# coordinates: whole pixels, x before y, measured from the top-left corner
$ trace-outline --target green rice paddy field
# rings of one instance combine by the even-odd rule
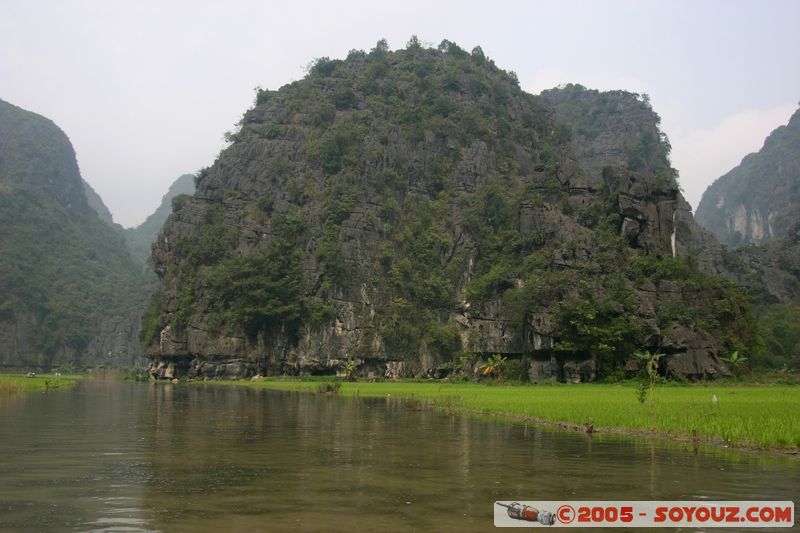
[[[0,374],[0,394],[8,394],[29,392],[42,391],[53,389],[69,387],[74,385],[79,376],[68,376],[42,375],[34,377],[29,377],[19,374]]]
[[[525,418],[558,425],[565,424],[581,430],[591,424],[595,432],[646,433],[673,438],[688,439],[695,435],[697,440],[747,448],[774,449],[790,452],[800,451],[800,386],[784,385],[676,385],[658,386],[650,398],[642,404],[638,401],[634,384],[579,384],[514,386],[432,382],[343,382],[337,394],[341,396],[382,397],[390,396],[451,410]],[[316,381],[269,380],[237,383],[273,389],[317,392],[323,383]]]

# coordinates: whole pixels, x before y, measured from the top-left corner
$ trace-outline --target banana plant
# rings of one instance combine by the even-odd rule
[[[748,359],[747,357],[740,355],[738,349],[737,351],[732,352],[729,357],[723,359],[731,364],[734,368],[738,368],[742,366]]]
[[[498,354],[490,356],[487,362],[483,364],[480,368],[483,376],[487,376],[491,375],[493,378],[497,379],[501,376],[502,366],[505,361],[506,361],[507,357],[502,357]]]

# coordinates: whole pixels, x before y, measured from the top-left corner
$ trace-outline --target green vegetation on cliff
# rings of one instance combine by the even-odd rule
[[[747,303],[736,286],[702,272],[691,257],[675,257],[677,246],[693,238],[693,226],[676,227],[675,216],[683,201],[668,161],[669,146],[645,97],[623,92],[601,93],[573,85],[535,97],[522,91],[514,75],[501,70],[477,48],[469,52],[446,40],[436,49],[423,48],[414,38],[404,50],[390,51],[384,40],[369,52],[352,51],[345,60],[318,59],[306,78],[275,91],[261,90],[217,162],[198,176],[197,195],[179,198],[152,255],[163,286],[147,313],[144,337],[151,353],[198,365],[203,361],[246,360],[254,372],[292,373],[328,367],[337,360],[358,358],[378,372],[397,362],[409,376],[455,367],[463,361],[495,352],[518,357],[554,357],[559,361],[592,360],[592,374],[618,372],[638,347],[684,355],[685,365],[699,375],[726,371],[717,356],[750,349],[753,334]]]
[[[87,354],[87,349],[104,325],[116,334],[114,322],[124,322],[141,299],[137,292],[140,281],[138,272],[125,247],[121,236],[89,207],[72,148],[65,134],[47,119],[0,101],[0,215],[0,341],[0,365],[46,367],[56,364],[94,364],[102,361],[108,354]]]

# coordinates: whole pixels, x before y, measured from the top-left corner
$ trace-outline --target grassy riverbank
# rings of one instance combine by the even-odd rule
[[[698,440],[740,447],[800,451],[800,386],[774,385],[767,386],[745,385],[668,385],[656,387],[651,398],[642,403],[637,400],[636,387],[632,384],[598,384],[521,386],[434,382],[343,382],[337,394],[346,396],[357,395],[364,397],[400,397],[446,409],[531,419],[539,422],[584,430],[591,424],[594,431],[606,432],[655,434],[671,438],[690,439],[694,433]],[[236,382],[245,385],[272,389],[314,392],[323,384],[318,381],[265,380],[256,382]]]
[[[57,376],[49,374],[38,375],[34,377],[30,377],[20,374],[0,374],[0,394],[11,394],[51,390],[52,389],[65,388],[73,386],[82,376]]]

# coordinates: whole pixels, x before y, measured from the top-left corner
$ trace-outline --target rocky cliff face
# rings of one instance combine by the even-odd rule
[[[749,244],[759,244],[776,237],[783,237],[800,217],[800,111],[796,111],[786,126],[781,126],[772,132],[759,152],[746,156],[738,167],[718,179],[706,190],[697,209],[696,218],[698,222],[712,232],[723,243],[733,247]]]
[[[99,365],[132,366],[142,352],[136,334],[145,296],[140,290],[141,280],[119,234],[111,225],[101,220],[89,205],[72,147],[65,134],[48,119],[0,101],[0,248],[4,251],[0,255],[0,366],[44,368],[69,366],[82,367]]]
[[[747,324],[747,302],[738,288],[708,273],[722,260],[714,249],[701,259],[694,254],[709,237],[695,225],[668,161],[668,148],[646,99],[625,92],[601,93],[573,85],[535,97],[520,90],[515,78],[499,69],[477,49],[470,54],[446,41],[435,51],[417,45],[390,53],[382,43],[369,53],[352,52],[345,61],[319,60],[305,79],[275,91],[262,91],[219,161],[199,176],[197,193],[176,203],[151,256],[163,286],[151,301],[142,326],[153,374],[243,377],[255,373],[328,373],[350,360],[365,374],[442,375],[497,352],[522,361],[533,379],[585,380],[621,371],[635,349],[661,350],[670,371],[698,377],[728,373],[719,355],[753,342]]]

